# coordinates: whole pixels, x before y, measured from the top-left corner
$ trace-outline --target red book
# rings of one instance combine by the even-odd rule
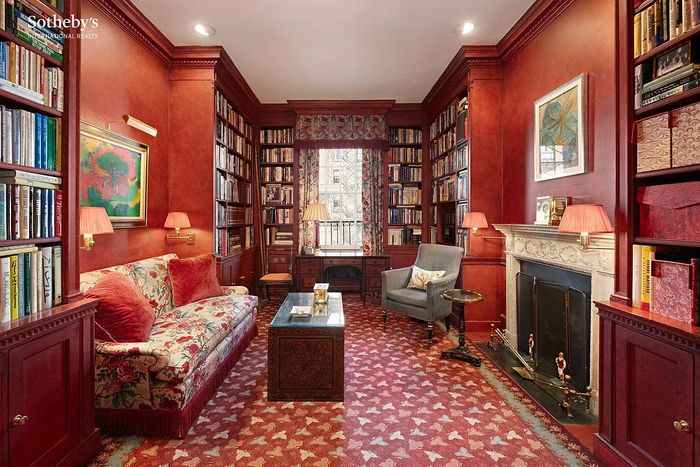
[[[55,209],[54,207],[55,213],[55,236],[58,237],[62,236],[62,190],[55,190],[54,194],[55,198]]]

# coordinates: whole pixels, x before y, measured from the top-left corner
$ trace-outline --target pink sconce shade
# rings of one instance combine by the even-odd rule
[[[484,213],[482,212],[469,212],[464,215],[462,226],[464,228],[475,229],[488,228],[488,222]]]
[[[102,207],[80,207],[80,235],[89,235],[113,233],[113,228],[105,209]]]
[[[559,232],[586,233],[605,233],[612,232],[613,228],[605,211],[601,205],[571,205],[566,208],[558,228]]]
[[[190,228],[191,226],[189,218],[187,213],[183,212],[169,212],[164,225],[165,228],[171,228],[175,229],[186,228]]]

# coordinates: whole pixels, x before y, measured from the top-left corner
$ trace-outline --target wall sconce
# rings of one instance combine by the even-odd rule
[[[169,243],[174,240],[185,240],[186,245],[194,245],[195,239],[195,234],[191,232],[181,236],[180,233],[180,229],[185,228],[190,228],[191,226],[187,213],[183,212],[169,212],[164,225],[165,228],[171,228],[175,229],[175,235],[169,234],[166,235],[166,242]]]
[[[113,227],[104,207],[80,207],[80,233],[83,237],[84,246],[80,248],[87,251],[91,250],[94,244],[94,240],[93,236],[99,234],[109,234],[113,233]]]
[[[140,120],[130,115],[126,114],[122,116],[126,124],[144,132],[154,137],[156,137],[158,131],[155,127],[151,126]]]
[[[488,228],[489,225],[485,215],[483,212],[469,212],[464,215],[463,221],[461,227],[472,230],[472,236],[487,239],[497,239],[501,240],[505,237],[499,236],[490,236],[482,235],[478,234],[478,229],[484,228]]]
[[[583,250],[594,249],[603,249],[601,250],[614,249],[609,247],[594,247],[590,246],[590,233],[608,233],[613,232],[613,228],[605,211],[601,205],[590,205],[582,204],[580,205],[569,205],[565,210],[561,221],[558,227],[558,231],[562,232],[579,233],[580,236],[579,241]]]

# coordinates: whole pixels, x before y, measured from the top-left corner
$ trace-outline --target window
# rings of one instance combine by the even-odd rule
[[[330,221],[319,222],[319,242],[321,247],[332,248],[344,247],[351,248],[360,248],[362,244],[362,149],[321,149],[319,156],[319,200],[327,206],[329,213]]]

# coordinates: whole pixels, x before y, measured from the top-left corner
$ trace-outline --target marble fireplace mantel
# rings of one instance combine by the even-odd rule
[[[520,270],[520,261],[531,261],[563,268],[591,276],[591,301],[607,300],[614,291],[614,236],[610,234],[591,234],[591,247],[602,247],[606,249],[591,249],[584,251],[578,243],[579,234],[558,232],[557,227],[549,226],[514,224],[498,224],[493,227],[505,235],[506,274],[506,335],[513,345],[517,345],[517,320],[516,275]],[[591,409],[594,414],[598,415],[599,371],[599,323],[596,306],[591,305]]]

